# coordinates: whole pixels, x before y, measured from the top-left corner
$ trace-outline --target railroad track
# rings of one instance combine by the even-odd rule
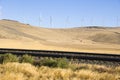
[[[18,55],[22,55],[27,54],[38,57],[53,57],[58,58],[65,57],[69,59],[79,59],[92,60],[107,61],[116,62],[120,62],[120,54],[102,54],[94,53],[80,52],[72,52],[60,51],[56,51],[42,50],[35,50],[21,49],[14,49],[0,48],[0,54],[12,53],[13,54]]]

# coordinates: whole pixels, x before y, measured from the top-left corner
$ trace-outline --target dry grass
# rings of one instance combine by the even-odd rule
[[[78,28],[60,29],[54,29],[38,27],[35,27],[17,22],[16,21],[6,20],[0,20],[0,48],[9,48],[26,49],[33,49],[48,50],[52,50],[67,51],[71,51],[88,52],[105,53],[113,53],[120,54],[120,28],[95,28],[97,27],[89,28]]]
[[[1,64],[0,67],[0,80],[120,80],[120,66],[118,67],[113,67],[115,68],[109,67],[109,68],[105,66],[95,65],[85,64],[73,65],[79,67],[79,69],[77,70],[68,69],[52,68],[41,66],[43,67],[36,67],[30,64],[26,63],[7,63],[5,64]]]

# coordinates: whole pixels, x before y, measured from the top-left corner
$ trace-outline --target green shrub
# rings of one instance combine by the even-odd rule
[[[17,56],[10,53],[6,53],[8,54],[4,54],[2,57],[2,59],[3,63],[12,62],[19,62],[19,58]]]
[[[34,57],[26,54],[21,57],[21,62],[24,63],[29,63],[33,64],[34,60]]]
[[[69,64],[68,60],[65,58],[57,58],[59,59],[51,58],[42,58],[39,63],[39,66],[43,66],[54,67],[67,68]]]
[[[68,60],[65,58],[61,58],[57,59],[57,64],[58,62],[57,67],[64,68],[68,68],[69,64]]]
[[[57,67],[57,61],[53,59],[45,58],[44,59],[40,61],[40,65],[43,66],[41,65],[46,66],[53,67]]]

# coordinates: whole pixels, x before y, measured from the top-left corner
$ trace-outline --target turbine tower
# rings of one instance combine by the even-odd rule
[[[41,26],[42,18],[42,16],[40,12],[38,20],[39,28]]]
[[[116,24],[117,28],[119,25],[119,17],[117,15]]]
[[[50,16],[50,27],[52,27],[52,16]]]
[[[66,19],[66,27],[70,27],[68,26],[69,24],[69,18],[71,17],[67,16]]]
[[[41,17],[41,16],[39,16],[39,28],[41,25],[41,20],[42,22]]]

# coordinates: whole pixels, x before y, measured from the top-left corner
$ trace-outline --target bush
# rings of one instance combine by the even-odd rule
[[[5,55],[1,56],[2,60],[0,60],[4,63],[11,62],[19,62],[19,58],[17,56],[10,53],[6,53],[8,54],[3,54]]]
[[[60,58],[56,59],[50,58],[44,58],[40,60],[39,65],[39,66],[43,66],[54,67],[67,68],[69,64],[68,60],[65,58]]]
[[[52,59],[48,58],[43,58],[45,59],[40,60],[40,66],[46,66],[53,67],[57,67],[57,61],[51,58]]]
[[[61,58],[57,59],[57,64],[58,62],[57,67],[64,68],[68,68],[69,64],[68,60],[65,58]]]
[[[34,60],[34,57],[33,57],[29,55],[26,54],[21,57],[21,62],[24,63],[29,63],[33,64]]]

